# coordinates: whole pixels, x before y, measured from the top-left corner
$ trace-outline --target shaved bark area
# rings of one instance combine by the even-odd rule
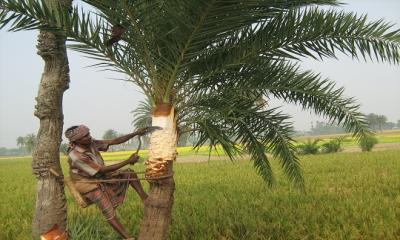
[[[147,164],[146,175],[148,177],[156,177],[163,176],[169,174],[167,166],[168,162],[176,160],[177,137],[176,122],[174,114],[174,108],[169,105],[162,104],[157,106],[153,112],[152,121],[152,126],[158,126],[162,128],[162,130],[158,130],[153,133],[150,139],[149,157],[146,163]]]
[[[35,116],[39,118],[40,122],[40,127],[37,135],[38,143],[33,154],[32,169],[38,180],[37,187],[36,206],[32,226],[32,231],[34,238],[37,238],[57,224],[62,231],[67,230],[67,216],[66,201],[60,161],[59,147],[62,140],[63,120],[62,101],[64,92],[69,86],[69,67],[65,43],[66,38],[62,35],[41,31],[38,37],[38,53],[43,59],[45,64],[36,100],[37,102]],[[71,0],[48,0],[46,2],[48,7],[52,9],[61,6],[67,10],[71,3]],[[50,167],[62,175],[58,178],[49,172]]]
[[[167,239],[169,226],[171,222],[171,215],[174,198],[173,195],[175,188],[174,180],[172,175],[173,171],[173,162],[176,158],[177,136],[176,125],[176,121],[173,107],[159,104],[153,112],[152,125],[162,127],[162,130],[155,131],[152,135],[150,140],[149,157],[147,162],[146,177],[152,177],[169,176],[164,179],[155,181],[150,179],[150,187],[149,196],[145,202],[144,214],[140,228],[139,239],[152,240]]]

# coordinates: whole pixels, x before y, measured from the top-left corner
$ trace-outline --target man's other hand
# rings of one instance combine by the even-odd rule
[[[140,136],[147,134],[156,130],[160,130],[163,128],[156,126],[151,126],[149,127],[139,128],[135,133]]]
[[[137,129],[137,131],[135,133],[140,136],[141,136],[147,133],[147,131],[148,127],[143,127],[145,128],[141,128]]]
[[[137,153],[133,153],[128,159],[127,161],[128,163],[133,165],[133,164],[137,163],[139,159],[139,155]]]

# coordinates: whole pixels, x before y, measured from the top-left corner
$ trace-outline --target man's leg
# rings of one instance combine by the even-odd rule
[[[131,172],[125,174],[127,174],[126,177],[134,179],[134,180],[129,181],[130,186],[137,192],[139,196],[142,200],[142,201],[146,200],[148,196],[146,192],[144,190],[140,181],[136,179],[138,178],[137,174],[133,171]]]
[[[106,194],[100,189],[96,189],[96,190],[90,192],[84,195],[87,197],[93,202],[97,205],[97,207],[101,210],[107,221],[113,228],[115,230],[125,239],[130,238],[130,236],[128,233],[116,217],[114,209],[110,200]]]
[[[109,219],[107,219],[107,221],[113,228],[115,230],[125,239],[131,238],[129,234],[126,231],[122,225],[115,216],[113,218]]]

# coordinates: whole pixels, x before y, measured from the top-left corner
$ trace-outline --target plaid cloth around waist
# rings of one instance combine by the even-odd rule
[[[97,188],[91,191],[84,194],[85,197],[90,200],[91,203],[95,203],[99,208],[105,216],[107,220],[114,218],[115,214],[115,208],[121,204],[122,204],[125,198],[127,189],[130,183],[124,180],[123,182],[101,183],[97,183]],[[130,173],[122,173],[120,174],[115,174],[111,175],[113,179],[119,179],[130,178]]]

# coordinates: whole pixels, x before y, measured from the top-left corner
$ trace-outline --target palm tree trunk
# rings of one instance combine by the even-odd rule
[[[64,190],[64,185],[62,179],[56,177],[49,172],[50,167],[61,173],[59,148],[62,140],[63,120],[62,101],[64,92],[69,86],[69,67],[65,44],[66,38],[59,34],[55,34],[45,31],[41,31],[38,37],[38,53],[43,59],[45,64],[36,100],[37,102],[35,116],[39,118],[40,122],[40,127],[37,136],[38,142],[33,154],[32,169],[38,180],[37,185],[37,189],[36,206],[32,226],[33,230],[32,233],[35,238],[46,232],[56,224],[64,231],[67,227],[67,217],[66,200]],[[66,9],[71,5],[72,0],[47,0],[46,3],[50,9],[54,9],[60,6]]]
[[[158,104],[153,111],[152,120],[152,125],[164,128],[153,133],[150,140],[149,154],[149,158],[147,162],[146,176],[151,178],[163,176],[170,176],[161,180],[150,180],[150,185],[149,198],[145,201],[144,216],[140,228],[139,239],[144,240],[162,240],[167,239],[169,226],[171,222],[171,215],[173,203],[173,195],[175,188],[174,180],[172,174],[173,162],[176,158],[177,137],[176,122],[174,108],[169,104]]]

